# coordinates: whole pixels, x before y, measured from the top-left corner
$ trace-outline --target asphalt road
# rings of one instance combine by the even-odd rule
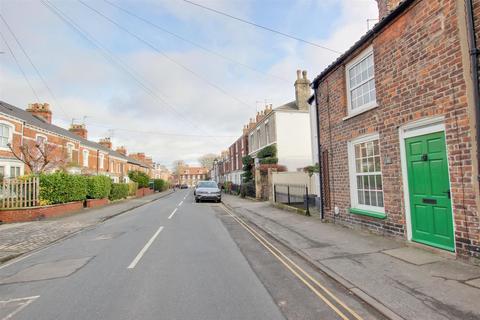
[[[260,231],[249,226],[221,205],[210,203],[194,204],[191,190],[180,190],[171,195],[119,216],[13,263],[0,266],[0,320],[17,319],[53,320],[58,319],[213,319],[380,319],[379,315],[356,299],[346,290],[313,269],[298,257]],[[286,260],[279,252],[290,260]]]

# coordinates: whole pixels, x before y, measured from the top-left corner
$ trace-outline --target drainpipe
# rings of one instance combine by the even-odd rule
[[[473,16],[473,5],[471,0],[465,0],[467,20],[467,30],[469,46],[471,73],[473,84],[473,94],[474,104],[476,108],[475,113],[476,132],[477,152],[477,179],[480,184],[480,101],[478,67],[478,58],[479,50],[476,45],[475,28]]]
[[[314,91],[315,97],[314,95],[315,107],[316,128],[317,134],[317,148],[318,158],[319,172],[319,176],[318,181],[319,179],[320,207],[321,218],[323,221],[324,217],[324,204],[323,191],[322,170],[321,153],[320,134],[320,130],[319,109],[319,105],[317,97],[317,93],[318,87]]]

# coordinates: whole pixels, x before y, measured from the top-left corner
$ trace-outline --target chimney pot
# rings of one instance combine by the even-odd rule
[[[30,113],[37,118],[38,118],[47,123],[51,124],[52,122],[52,113],[51,111],[48,103],[31,103],[33,104],[29,104],[26,110],[26,111]]]
[[[69,131],[87,140],[88,132],[84,124],[72,124],[70,128],[69,127]]]

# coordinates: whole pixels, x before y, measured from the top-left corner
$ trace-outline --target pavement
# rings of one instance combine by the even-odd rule
[[[220,204],[194,202],[191,190],[179,190],[172,194],[104,221],[44,248],[0,266],[0,320],[14,319],[19,320],[91,319],[114,320],[135,319],[224,320],[242,320],[249,319],[276,320],[351,319],[364,320],[385,318],[336,282],[314,270],[310,264],[267,235],[241,222]]]
[[[7,224],[0,225],[0,263],[5,262],[21,255],[41,248],[72,235],[86,228],[91,227],[108,219],[168,195],[173,191],[169,190],[161,193],[155,193],[151,195],[140,198],[135,198],[117,201],[109,205],[97,208],[85,209],[63,217],[39,221]]]
[[[425,250],[421,247],[408,245],[405,241],[384,237],[334,224],[321,222],[318,216],[307,217],[289,212],[273,207],[267,202],[252,201],[225,194],[222,201],[237,214],[257,227],[308,261],[318,269],[348,289],[352,294],[366,302],[390,319],[414,319],[431,320],[458,319],[480,319],[480,267],[457,260],[450,254]]]

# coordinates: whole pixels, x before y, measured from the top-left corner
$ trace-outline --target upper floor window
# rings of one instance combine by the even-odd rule
[[[265,132],[266,140],[266,144],[269,144],[271,139],[270,138],[270,126],[268,121],[266,121],[265,124]]]
[[[374,72],[374,60],[373,49],[370,47],[363,52],[354,60],[346,65],[346,73],[349,114],[353,114],[361,112],[361,111],[376,106],[376,94]]]
[[[8,143],[10,143],[12,132],[12,127],[6,124],[2,123],[0,123],[0,147],[7,148],[8,148]]]
[[[104,167],[104,154],[99,154],[99,169],[103,169]]]
[[[88,167],[88,165],[89,151],[87,150],[83,150],[83,165],[84,167]]]
[[[67,159],[68,161],[72,161],[73,159],[73,151],[74,145],[70,143],[67,143]]]

